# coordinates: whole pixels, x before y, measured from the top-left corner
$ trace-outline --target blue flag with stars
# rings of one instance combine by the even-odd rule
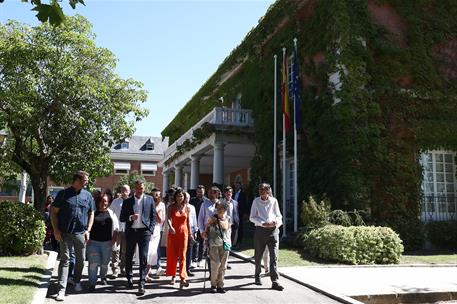
[[[299,71],[299,67],[297,50],[295,48],[294,52],[292,76],[293,78],[292,87],[292,91],[294,99],[294,107],[295,125],[297,130],[298,130],[301,124],[301,105],[300,90]]]

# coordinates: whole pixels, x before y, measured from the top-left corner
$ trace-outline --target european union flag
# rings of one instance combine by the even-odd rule
[[[292,89],[294,100],[294,107],[295,125],[297,130],[298,130],[301,124],[301,105],[300,90],[299,71],[299,67],[297,50],[295,47],[294,54],[292,72],[293,81],[292,84]]]

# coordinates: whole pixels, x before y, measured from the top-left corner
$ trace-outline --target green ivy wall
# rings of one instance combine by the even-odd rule
[[[273,4],[258,25],[226,59],[218,69],[162,132],[162,136],[169,136],[171,143],[217,105],[217,98],[223,95],[226,102],[231,102],[241,91],[243,108],[252,109],[255,122],[257,152],[252,162],[251,179],[256,180],[272,180],[273,118],[273,55],[278,54],[278,69],[282,56],[282,46],[292,51],[294,38],[298,38],[302,91],[302,124],[300,128],[299,175],[300,200],[310,195],[329,198],[334,208],[350,209],[357,208],[370,208],[375,222],[390,225],[399,232],[410,248],[417,244],[415,227],[419,227],[421,169],[418,163],[420,151],[437,148],[457,150],[457,86],[457,2],[453,0],[390,0],[380,1],[342,0],[311,0],[279,1]],[[329,86],[329,75],[339,71],[341,78],[341,89],[336,91]],[[220,77],[244,61],[232,78],[220,84]],[[335,105],[335,97],[341,101]]]

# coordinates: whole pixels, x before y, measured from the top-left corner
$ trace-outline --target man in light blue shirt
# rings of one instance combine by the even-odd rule
[[[208,219],[215,214],[215,203],[217,202],[220,195],[220,189],[217,187],[213,186],[208,193],[209,199],[204,201],[201,206],[198,217],[198,227],[203,239],[206,239],[207,237],[205,233],[206,224],[208,223]]]

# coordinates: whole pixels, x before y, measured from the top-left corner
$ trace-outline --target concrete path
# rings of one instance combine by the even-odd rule
[[[414,265],[404,266],[344,266],[322,267],[318,266],[312,267],[286,267],[280,268],[280,272],[304,283],[336,296],[351,297],[367,303],[399,303],[392,301],[406,302],[407,298],[409,303],[427,303],[445,299],[456,299],[457,293],[457,265],[424,266]]]
[[[190,287],[180,290],[179,284],[169,285],[169,277],[164,277],[146,285],[146,293],[143,297],[137,295],[137,286],[133,289],[125,289],[126,278],[111,279],[108,286],[97,286],[94,293],[83,292],[79,293],[74,292],[71,287],[68,288],[65,303],[95,303],[100,304],[107,303],[111,304],[122,303],[216,303],[256,303],[260,304],[287,303],[302,303],[311,304],[340,303],[321,294],[289,280],[281,277],[281,284],[286,288],[281,293],[270,289],[271,283],[268,277],[263,279],[263,286],[257,286],[253,284],[254,265],[243,260],[231,257],[230,262],[232,269],[226,271],[226,294],[212,294],[203,292],[203,269],[195,269],[196,276],[189,279]],[[45,303],[57,303],[53,297],[57,292],[57,269],[58,263],[56,263],[51,285]],[[87,265],[84,270],[83,288],[87,288]],[[206,284],[207,290],[210,284],[208,280]]]
[[[348,296],[383,294],[413,293],[428,292],[457,292],[457,266],[371,266],[337,266],[335,267],[286,267],[280,268],[280,271],[301,281],[314,286]]]

